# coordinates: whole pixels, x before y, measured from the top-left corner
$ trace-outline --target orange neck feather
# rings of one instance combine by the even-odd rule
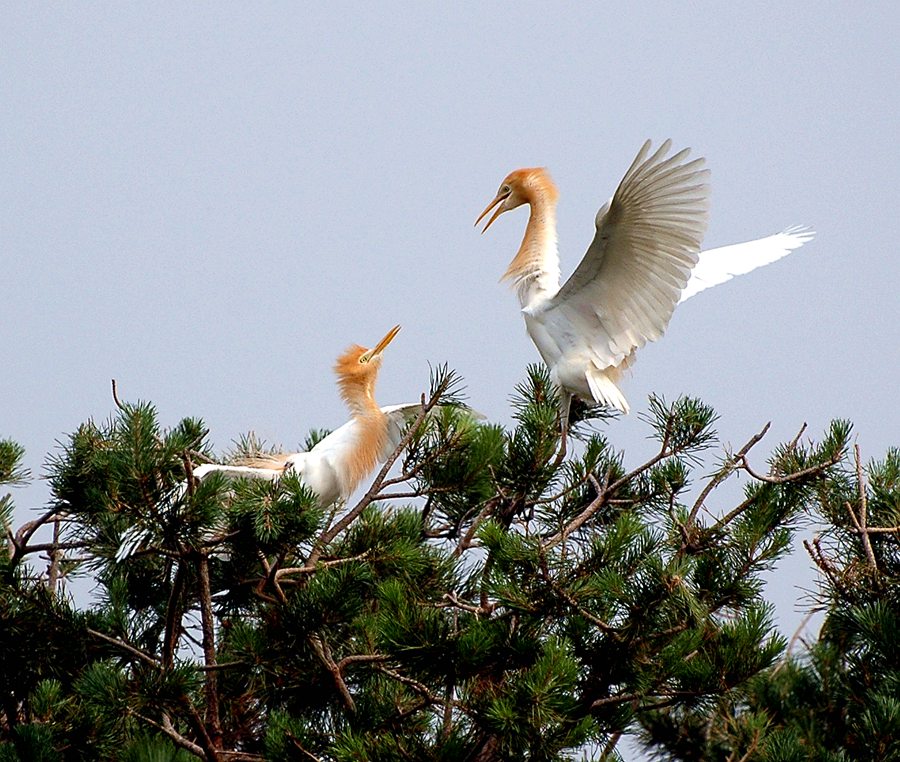
[[[348,452],[339,474],[344,498],[348,497],[372,470],[382,455],[387,439],[387,418],[380,409],[373,396],[376,368],[372,368],[370,373],[359,373],[351,375],[341,375],[338,382],[341,396],[350,410],[352,417],[357,422],[357,439],[354,447]]]
[[[516,255],[510,263],[501,280],[511,280],[516,288],[521,305],[525,307],[537,296],[555,292],[559,286],[559,268],[556,229],[556,213],[557,189],[548,176],[543,173],[533,181],[533,186],[521,191],[531,211],[522,242]]]

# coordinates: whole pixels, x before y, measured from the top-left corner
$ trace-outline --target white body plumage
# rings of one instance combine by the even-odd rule
[[[523,241],[504,277],[514,283],[528,333],[562,391],[564,414],[571,395],[628,412],[629,406],[617,385],[622,372],[632,363],[636,349],[661,337],[677,304],[704,289],[779,259],[811,238],[813,234],[796,228],[755,241],[699,252],[708,217],[709,189],[702,159],[686,160],[688,149],[667,157],[669,140],[650,156],[650,142],[646,141],[609,202],[600,209],[595,220],[596,234],[582,261],[565,284],[560,287],[555,214],[557,189],[543,168],[520,169],[507,176],[496,196],[476,222],[497,206],[484,231],[504,212],[527,203],[531,211]]]
[[[309,489],[318,496],[319,505],[325,507],[341,499],[346,501],[358,485],[352,461],[366,433],[365,424],[358,418],[353,418],[318,442],[311,450],[283,455],[266,456],[255,459],[255,465],[203,464],[193,470],[194,477],[201,481],[213,473],[221,473],[230,478],[254,478],[274,480],[290,473],[296,474]],[[413,420],[421,409],[420,402],[380,407],[386,426],[383,444],[372,465],[385,461],[400,442],[407,424]]]

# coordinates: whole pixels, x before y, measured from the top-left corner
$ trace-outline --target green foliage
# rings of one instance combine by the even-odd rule
[[[821,445],[784,447],[774,451],[770,473],[778,475],[804,470],[826,461],[836,464],[811,483],[796,483],[777,501],[768,493],[780,487],[768,483],[747,488],[754,507],[746,512],[764,525],[783,519],[794,521],[803,508],[827,523],[825,531],[806,547],[822,573],[820,605],[826,614],[819,636],[804,653],[789,656],[748,678],[741,687],[715,706],[658,713],[644,722],[644,740],[673,759],[750,759],[771,762],[800,759],[835,761],[900,759],[900,603],[896,560],[900,546],[896,530],[900,487],[897,450],[890,450],[885,459],[863,467],[857,452],[854,464],[843,460],[850,431],[849,423],[840,421],[833,423]],[[738,652],[729,657],[747,662],[751,655]],[[764,543],[767,533],[757,533]]]
[[[11,440],[0,440],[0,484],[17,485],[25,484],[30,478],[30,472],[20,464],[25,452],[22,446]]]
[[[359,504],[321,509],[301,479],[230,480],[215,472],[199,482],[189,475],[212,456],[202,422],[190,418],[164,430],[150,404],[122,405],[109,422],[82,424],[49,462],[54,503],[37,524],[63,520],[46,576],[27,567],[39,547],[28,532],[14,533],[0,590],[0,759],[184,760],[229,751],[249,760],[564,760],[590,749],[611,760],[622,733],[638,731],[653,752],[674,759],[797,759],[814,747],[819,759],[889,759],[900,736],[896,532],[874,533],[864,548],[857,527],[864,494],[869,526],[896,527],[900,516],[900,453],[868,465],[863,485],[846,457],[850,424],[835,421],[818,444],[793,441],[772,450],[765,474],[755,474],[746,457],[758,436],[738,453],[718,449],[715,412],[698,400],[652,398],[644,421],[659,450],[646,463],[634,464],[602,431],[610,411],[573,403],[568,457],[559,457],[558,394],[543,366],[531,366],[512,398],[515,424],[511,429],[478,420],[463,404],[461,380],[445,366],[438,366],[396,476],[384,477]],[[774,630],[761,579],[790,548],[796,528],[811,514],[830,522],[816,558],[828,579],[821,598],[829,613],[820,641],[799,658],[784,660],[785,640]],[[97,585],[87,611],[76,612],[50,581],[74,573],[91,574]],[[0,441],[0,483],[24,479],[18,445]],[[749,477],[738,505],[724,505],[717,488],[739,472]],[[272,451],[249,434],[222,461]]]

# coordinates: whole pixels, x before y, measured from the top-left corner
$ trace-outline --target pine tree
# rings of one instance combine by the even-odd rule
[[[751,679],[744,688],[706,711],[687,713],[679,717],[657,717],[644,737],[653,745],[661,743],[673,759],[824,760],[830,762],[900,760],[900,499],[900,451],[892,449],[882,461],[874,461],[863,468],[857,446],[853,465],[843,461],[817,489],[817,515],[824,529],[805,547],[822,574],[818,605],[813,611],[824,610],[827,615],[817,639],[799,654],[789,653],[774,666]]]
[[[622,734],[641,727],[649,744],[672,757],[701,759],[711,748],[724,760],[755,732],[780,680],[818,680],[795,665],[778,668],[787,643],[773,628],[771,606],[762,598],[762,576],[788,550],[796,527],[811,512],[846,498],[853,485],[847,471],[848,423],[834,422],[817,445],[796,439],[773,450],[766,474],[754,470],[747,456],[767,432],[765,428],[734,453],[718,445],[714,410],[694,399],[651,399],[646,424],[659,449],[646,463],[630,466],[604,435],[603,410],[574,410],[578,446],[558,458],[558,399],[545,369],[535,366],[515,392],[513,430],[475,420],[461,404],[458,377],[440,368],[405,439],[357,503],[324,511],[296,477],[273,482],[190,478],[195,467],[214,458],[202,421],[188,418],[164,431],[151,404],[121,404],[109,422],[83,424],[49,463],[54,502],[40,518],[14,533],[2,559],[0,663],[4,669],[0,759],[414,760],[557,760],[577,754],[613,760]],[[88,574],[97,582],[93,601],[76,609],[57,589],[59,575]],[[875,495],[898,471],[894,455],[878,477],[870,470],[869,520],[888,517]],[[20,450],[10,443],[0,453],[0,481],[21,479]],[[740,503],[723,509],[718,488],[739,473],[749,477]],[[892,710],[888,681],[883,704],[866,705],[857,722],[870,724]],[[857,643],[890,621],[871,611],[859,619]],[[880,568],[891,534],[863,535]],[[51,523],[59,527],[52,543],[36,544],[33,531]],[[51,553],[47,575],[26,563],[41,551]],[[835,523],[835,537],[858,541],[858,530]],[[236,455],[260,447],[249,437]],[[0,502],[9,527],[11,501]]]

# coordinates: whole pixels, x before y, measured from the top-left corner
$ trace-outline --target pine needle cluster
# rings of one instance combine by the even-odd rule
[[[774,449],[762,474],[747,457],[766,429],[735,451],[719,444],[714,410],[697,400],[652,398],[644,420],[657,452],[636,465],[604,435],[607,412],[576,407],[570,426],[578,441],[559,458],[558,398],[544,367],[532,366],[512,397],[515,421],[511,429],[475,419],[464,405],[459,377],[445,367],[434,368],[431,387],[394,470],[380,473],[357,503],[322,510],[298,477],[275,481],[193,480],[193,469],[214,456],[201,420],[186,419],[166,431],[151,404],[122,405],[108,422],[81,425],[48,463],[54,501],[39,518],[14,532],[10,496],[0,498],[9,543],[0,552],[0,760],[510,760],[615,759],[622,734],[639,732],[650,750],[674,759],[786,759],[801,749],[815,748],[822,759],[888,759],[900,737],[896,643],[900,455],[862,469],[848,456],[849,424],[835,421],[817,444],[796,439]],[[763,577],[790,548],[797,529],[813,516],[829,527],[809,549],[824,578],[820,604],[829,611],[821,639],[798,657],[788,655],[764,596]],[[25,480],[20,447],[5,441],[0,444],[0,482],[11,485]],[[85,574],[96,582],[92,600],[76,607],[63,590],[66,581]],[[744,476],[743,497],[728,503],[724,483]],[[248,439],[237,450],[264,446]],[[52,542],[35,538],[53,529]]]

